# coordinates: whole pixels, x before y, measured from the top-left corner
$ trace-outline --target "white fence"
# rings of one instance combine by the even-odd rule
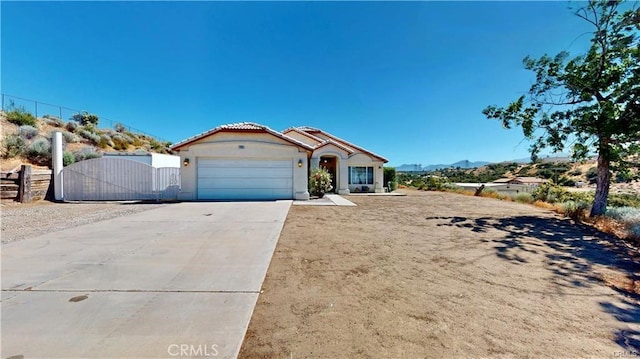
[[[143,200],[161,200],[176,199],[180,186],[180,169],[171,167],[158,168],[136,161],[117,158],[99,158],[82,161],[65,167],[62,172],[63,184],[63,200],[80,201]]]

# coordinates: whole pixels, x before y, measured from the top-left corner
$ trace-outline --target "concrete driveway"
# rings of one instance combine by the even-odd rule
[[[186,357],[235,358],[239,350],[281,230],[292,201],[273,202],[207,203],[179,203],[140,213],[52,233],[2,246],[1,357],[5,358],[15,356],[27,358]]]

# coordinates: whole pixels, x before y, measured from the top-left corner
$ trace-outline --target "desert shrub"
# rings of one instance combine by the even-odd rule
[[[320,167],[312,170],[310,175],[309,182],[309,187],[311,195],[322,197],[324,196],[324,194],[332,190],[334,188],[331,184],[332,179],[330,173],[324,168]]]
[[[572,170],[569,174],[572,176],[578,176],[582,175],[582,170],[580,169],[574,169],[576,170]]]
[[[70,132],[74,132],[79,126],[76,122],[67,122],[65,125],[66,130]]]
[[[393,167],[389,167],[385,166],[384,168],[383,166],[383,186],[388,186],[390,181],[391,182],[395,182],[396,180],[396,169]]]
[[[640,197],[635,194],[615,193],[610,195],[608,199],[608,205],[612,207],[640,207]]]
[[[97,145],[100,143],[100,135],[96,134],[93,132],[83,127],[80,127],[76,128],[75,133],[81,137],[86,139],[90,141],[92,144]]]
[[[605,213],[606,216],[617,220],[622,222],[629,223],[636,223],[640,224],[640,209],[632,207],[608,207]]]
[[[24,108],[18,108],[10,111],[6,113],[6,117],[8,121],[15,124],[20,126],[27,125],[35,127],[37,124],[36,118],[30,113],[25,111]]]
[[[116,123],[114,126],[115,131],[121,133],[125,132],[126,130],[126,126],[124,124],[120,123]]]
[[[84,112],[73,115],[71,119],[77,122],[83,126],[89,125],[97,126],[99,121],[99,117],[98,116],[94,114],[90,114],[86,111],[82,111]]]
[[[65,125],[63,120],[55,116],[46,114],[48,115],[44,115],[42,119],[45,123],[51,126],[58,127],[62,127]]]
[[[585,175],[589,183],[592,184],[596,183],[598,174],[597,169],[596,167],[591,167],[586,173]]]
[[[67,166],[71,164],[75,163],[75,157],[73,153],[66,151],[63,154],[63,166]]]
[[[113,147],[117,150],[125,150],[127,149],[129,144],[133,144],[133,140],[129,135],[122,133],[115,133],[115,134],[111,136],[112,142],[113,140],[114,145]]]
[[[26,139],[31,139],[35,137],[39,134],[39,130],[36,128],[32,126],[28,125],[23,125],[19,127],[19,131],[18,132],[20,136]]]
[[[512,197],[515,202],[521,203],[530,204],[534,202],[534,200],[533,196],[529,193],[523,192],[524,193],[520,193],[516,194],[513,196]]]
[[[2,143],[0,147],[2,158],[12,158],[20,156],[24,154],[26,144],[24,139],[20,136],[16,134],[9,134],[4,136]]]
[[[65,142],[68,143],[76,143],[80,141],[80,137],[77,135],[71,132],[65,131],[61,131],[62,136]]]
[[[564,189],[560,186],[549,183],[543,183],[536,188],[532,193],[533,198],[536,200],[552,203],[561,202],[565,202],[569,196],[569,192]]]
[[[73,153],[75,158],[75,162],[101,157],[101,154],[97,152],[95,148],[91,146],[86,146],[74,153]]]
[[[565,199],[568,200],[576,202],[581,202],[592,203],[594,199],[594,192],[567,192],[565,195]]]
[[[35,139],[32,143],[27,146],[26,153],[27,158],[34,163],[41,165],[50,165],[51,161],[51,145],[50,140],[42,137]]]
[[[428,176],[424,184],[424,189],[429,190],[436,191],[440,191],[444,189],[444,184],[448,182],[444,179],[439,177],[429,176]]]
[[[565,176],[561,176],[559,180],[558,181],[558,185],[562,186],[566,186],[571,187],[575,186],[575,181]]]
[[[114,145],[114,143],[109,135],[105,133],[99,135],[98,134],[99,138],[98,146],[102,148],[111,147],[115,146]]]
[[[562,203],[561,208],[562,213],[566,216],[571,218],[577,221],[581,221],[588,217],[588,212],[591,206],[587,203],[583,202],[565,201],[567,202]]]

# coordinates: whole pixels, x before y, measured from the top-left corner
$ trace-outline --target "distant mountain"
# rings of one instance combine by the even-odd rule
[[[456,168],[458,167],[467,169],[481,167],[490,163],[486,161],[477,161],[473,162],[468,160],[464,160],[449,164],[436,164],[424,166],[420,164],[404,164],[400,166],[396,167],[396,171],[401,172],[410,172],[414,171],[417,172],[434,171],[439,169],[448,168]]]

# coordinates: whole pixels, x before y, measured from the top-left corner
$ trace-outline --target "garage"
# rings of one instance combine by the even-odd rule
[[[266,159],[233,159],[197,158],[197,200],[264,200],[287,199],[293,198],[293,165],[291,159],[280,160]]]

